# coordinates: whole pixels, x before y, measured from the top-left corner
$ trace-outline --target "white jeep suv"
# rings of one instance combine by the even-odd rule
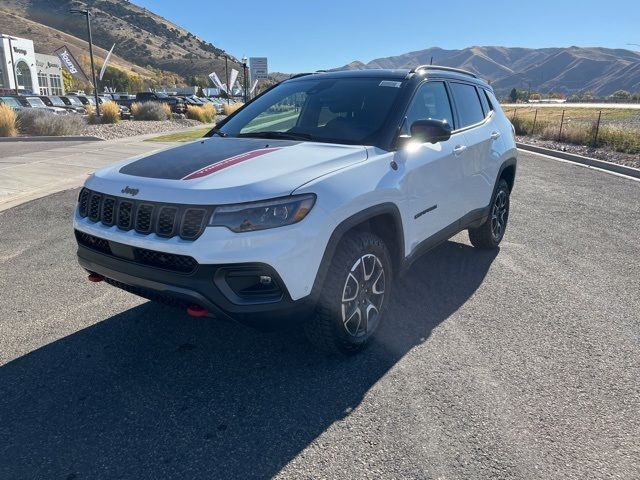
[[[516,150],[512,128],[489,85],[470,73],[445,67],[423,66],[410,70],[363,70],[298,75],[271,88],[225,120],[200,140],[105,168],[90,177],[80,193],[74,223],[79,262],[88,271],[90,280],[103,281],[138,295],[186,309],[190,315],[231,318],[263,328],[290,318],[304,326],[310,339],[323,349],[345,353],[357,352],[365,346],[379,326],[387,306],[393,282],[418,256],[466,228],[474,247],[496,248],[504,236],[516,168]]]

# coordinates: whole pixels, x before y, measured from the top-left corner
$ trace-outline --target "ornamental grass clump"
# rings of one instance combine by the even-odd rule
[[[16,114],[12,108],[5,104],[0,103],[0,137],[13,137],[17,135],[16,118]]]

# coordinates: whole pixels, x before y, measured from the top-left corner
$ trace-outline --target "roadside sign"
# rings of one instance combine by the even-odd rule
[[[267,57],[249,57],[249,64],[251,79],[252,84],[256,80],[268,80],[268,64]]]

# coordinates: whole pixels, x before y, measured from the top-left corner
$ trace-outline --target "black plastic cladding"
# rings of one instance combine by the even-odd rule
[[[162,237],[168,238],[179,236],[185,240],[195,240],[203,233],[207,220],[213,211],[213,207],[169,204],[154,202],[131,200],[127,198],[109,196],[98,192],[83,188],[78,197],[78,212],[80,216],[87,217],[94,222],[99,222],[106,226],[116,225],[119,229],[128,231],[132,229],[141,234],[149,234],[154,233]]]

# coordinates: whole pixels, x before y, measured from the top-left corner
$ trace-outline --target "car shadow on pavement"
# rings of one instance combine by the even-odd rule
[[[345,418],[377,381],[415,346],[427,340],[432,330],[463,305],[481,284],[497,252],[482,251],[450,240],[419,260],[399,282],[386,321],[373,345],[358,356],[340,359],[323,357],[309,346],[299,330],[263,333],[230,323],[191,318],[182,313],[147,302],[34,351],[0,368],[0,475],[2,479],[45,478],[90,479],[103,478],[271,478],[335,422]]]

